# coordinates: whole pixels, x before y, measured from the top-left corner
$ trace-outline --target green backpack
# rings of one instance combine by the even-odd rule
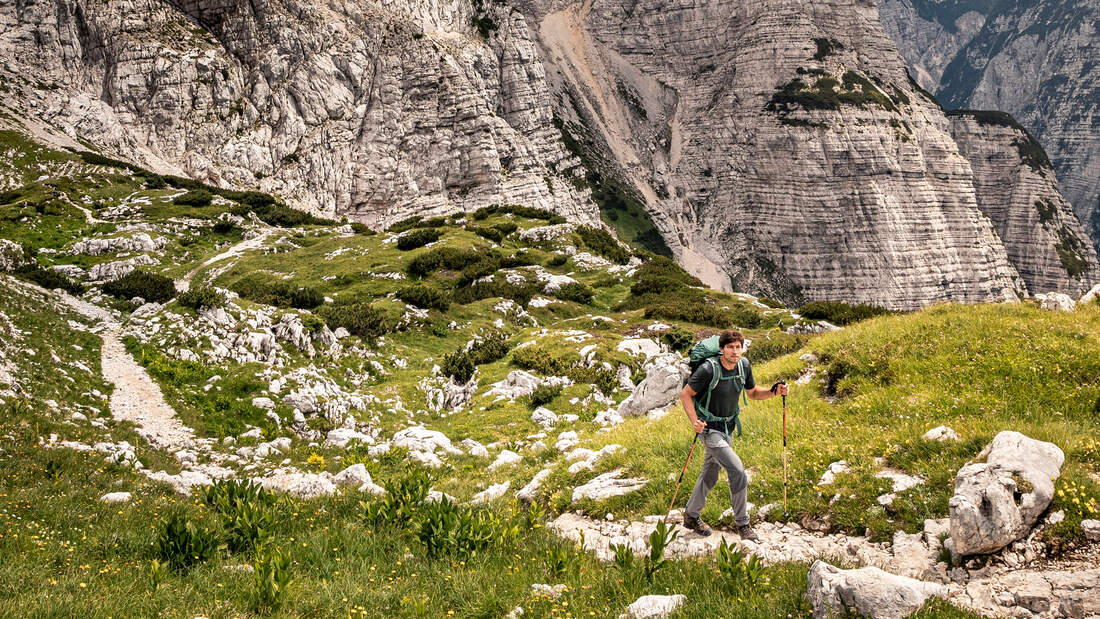
[[[728,436],[728,426],[731,419],[736,426],[738,438],[742,435],[742,426],[739,418],[740,406],[737,413],[731,418],[719,417],[711,414],[709,410],[710,397],[712,392],[721,380],[731,380],[736,379],[740,381],[740,395],[746,407],[748,403],[744,388],[745,368],[747,361],[743,356],[738,362],[736,375],[721,378],[721,370],[719,340],[719,336],[715,335],[698,342],[691,350],[689,354],[689,366],[692,372],[705,363],[709,363],[712,371],[712,377],[703,402],[701,404],[698,399],[693,399],[698,418],[705,422],[720,422],[726,427]]]

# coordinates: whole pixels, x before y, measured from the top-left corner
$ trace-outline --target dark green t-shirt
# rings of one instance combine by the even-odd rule
[[[731,418],[739,412],[740,403],[741,381],[736,378],[729,378],[738,376],[739,371],[736,367],[732,370],[727,370],[719,361],[718,366],[721,372],[720,380],[711,394],[708,409],[711,414],[717,417]],[[695,401],[700,405],[706,403],[706,396],[712,377],[711,363],[709,361],[701,364],[689,378],[688,385],[696,392]],[[750,363],[745,357],[739,362],[744,369],[744,390],[754,389],[755,385]],[[707,427],[724,432],[727,431],[722,422],[707,422]]]

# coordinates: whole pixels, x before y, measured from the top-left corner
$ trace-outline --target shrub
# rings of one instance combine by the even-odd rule
[[[216,289],[211,286],[201,286],[192,288],[187,291],[181,293],[175,298],[180,305],[193,308],[197,310],[206,307],[219,307],[224,306],[227,302],[226,296]]]
[[[545,264],[546,266],[551,268],[558,267],[565,265],[568,260],[568,256],[561,254],[555,254],[547,260]]]
[[[242,278],[230,286],[231,290],[243,297],[256,302],[281,307],[291,307],[301,309],[312,309],[322,304],[324,299],[322,294],[313,288],[306,286],[298,286],[288,281],[280,280],[259,273],[255,273]]]
[[[423,228],[421,229],[415,229],[401,236],[397,241],[397,248],[404,251],[415,249],[436,241],[442,236],[443,231],[433,228]]]
[[[575,282],[571,282],[560,287],[553,295],[560,299],[575,302],[584,305],[591,304],[594,296],[594,291],[583,283]]]
[[[164,276],[139,270],[135,270],[123,277],[106,283],[103,287],[103,291],[112,296],[123,299],[131,299],[139,296],[147,302],[165,303],[176,295],[173,279]]]
[[[275,502],[274,495],[257,483],[228,480],[218,480],[204,491],[204,501],[219,513],[221,517],[228,549],[236,553],[248,552],[259,547],[272,535],[276,523],[275,516],[268,510]]]
[[[489,510],[454,504],[444,496],[441,500],[425,504],[419,512],[415,527],[417,537],[424,544],[428,556],[432,558],[447,556],[467,558],[495,544],[507,547],[519,536],[519,526],[507,521],[504,517]]]
[[[465,350],[459,350],[445,356],[441,365],[441,373],[445,376],[452,378],[458,384],[465,384],[469,382],[473,375],[475,370],[475,365]]]
[[[355,233],[360,235],[369,236],[377,234],[374,230],[367,226],[367,225],[360,222],[352,222],[348,225],[350,225],[352,229]]]
[[[488,240],[498,243],[504,240],[505,234],[501,231],[494,227],[474,226],[469,226],[468,229],[478,235]]]
[[[412,259],[406,269],[409,274],[422,277],[441,269],[460,271],[468,266],[479,262],[483,256],[477,249],[462,249],[451,247],[437,247],[422,253]]]
[[[383,498],[360,502],[363,520],[375,525],[404,526],[413,521],[426,498],[430,487],[430,479],[423,471],[414,471],[401,478],[391,478],[384,483],[387,493]]]
[[[172,514],[159,527],[155,544],[157,557],[178,571],[184,571],[212,557],[217,547],[217,540],[212,532],[197,527],[180,514]]]
[[[471,361],[476,365],[480,365],[496,361],[505,357],[509,349],[508,339],[505,334],[499,332],[495,332],[474,342],[467,351]]]
[[[585,245],[595,253],[619,264],[626,264],[630,258],[630,252],[623,248],[612,235],[604,229],[587,226],[579,226],[576,231]]]
[[[228,234],[237,231],[239,228],[233,223],[226,221],[218,221],[213,226],[211,231],[215,234]]]
[[[695,337],[692,331],[677,326],[670,329],[662,335],[662,340],[672,349],[676,351],[686,352],[692,347],[695,341]]]
[[[192,190],[178,196],[173,199],[173,204],[177,205],[199,207],[210,205],[213,199],[213,195],[208,191],[204,189]]]
[[[656,275],[645,277],[639,277],[631,287],[631,294],[637,296],[649,294],[656,295],[664,295],[678,292],[686,288],[682,281],[663,275]]]
[[[529,396],[529,402],[532,409],[549,403],[559,396],[562,390],[562,385],[552,385],[543,383],[539,385],[533,390]]]
[[[412,286],[407,286],[398,290],[396,296],[407,303],[426,309],[437,309],[441,311],[446,311],[450,304],[448,297],[440,291],[430,287],[422,285],[416,285]]]
[[[598,386],[605,393],[611,393],[617,387],[617,379],[614,372],[602,367],[587,367],[580,364],[580,356],[574,353],[568,356],[555,356],[542,346],[535,344],[515,349],[512,353],[512,363],[520,367],[546,376],[553,375],[566,376],[576,383],[593,384]]]
[[[511,299],[521,306],[525,306],[530,302],[531,298],[541,290],[541,286],[537,284],[529,284],[518,285],[493,280],[488,282],[480,282],[456,289],[452,295],[454,302],[465,305],[483,299],[497,297]]]
[[[491,215],[504,214],[509,214],[530,219],[546,220],[548,224],[555,224],[566,223],[564,218],[549,211],[532,207],[516,205],[489,205],[491,206],[481,208],[474,212],[471,217],[475,220],[483,220]]]
[[[384,313],[367,302],[352,302],[326,305],[316,311],[329,327],[334,330],[342,327],[350,333],[365,340],[377,338],[388,331]]]
[[[60,288],[73,295],[82,295],[86,289],[83,285],[52,269],[43,268],[35,263],[20,266],[15,272],[16,275],[50,290]]]
[[[756,587],[768,585],[768,579],[763,576],[763,565],[758,557],[754,555],[745,556],[741,550],[723,540],[718,548],[716,555],[718,569],[722,576],[721,581],[726,588],[733,594],[738,594]]]
[[[417,228],[437,228],[446,225],[447,221],[446,217],[436,217],[425,220],[418,216],[412,216],[396,223],[387,228],[387,232],[398,233]]]
[[[845,325],[888,313],[887,309],[871,305],[851,305],[842,302],[828,301],[809,302],[797,311],[802,317],[812,320],[824,320],[837,325]]]

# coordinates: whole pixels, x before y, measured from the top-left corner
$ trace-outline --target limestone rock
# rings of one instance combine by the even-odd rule
[[[546,408],[540,406],[531,414],[531,421],[543,428],[544,430],[548,430],[558,423],[558,415]]]
[[[7,239],[0,239],[0,272],[7,271],[12,271],[26,263],[27,259],[23,252],[23,248],[19,244]]]
[[[530,481],[516,493],[516,498],[525,503],[529,503],[534,502],[535,494],[541,486],[542,482],[551,474],[552,469],[544,469],[536,473]]]
[[[1094,286],[1079,299],[1076,304],[1078,306],[1083,306],[1087,304],[1095,302],[1100,296],[1100,283]]]
[[[522,460],[522,456],[509,450],[503,450],[494,461],[493,463],[489,465],[488,470],[492,471],[504,467],[511,467]]]
[[[983,452],[987,460],[966,465],[957,474],[954,494],[949,502],[951,539],[956,553],[963,556],[993,552],[1025,535],[1053,499],[1054,485],[1064,461],[1064,454],[1056,445],[1031,439],[1017,432],[1005,431],[998,434]]]
[[[131,501],[131,493],[127,492],[117,492],[105,494],[99,500],[106,503],[127,503]]]
[[[332,496],[336,491],[336,486],[333,481],[331,474],[327,473],[319,474],[296,472],[271,475],[254,480],[259,482],[266,489],[284,493],[304,499],[310,499],[322,496]]]
[[[645,415],[654,409],[667,406],[675,401],[683,387],[684,382],[690,374],[679,355],[659,355],[646,369],[646,378],[639,383],[629,397],[619,405],[618,412],[622,417]]]
[[[1037,294],[1035,297],[1043,309],[1054,311],[1062,311],[1069,312],[1075,309],[1076,304],[1073,298],[1068,295],[1060,293]]]
[[[1090,519],[1081,520],[1081,526],[1084,532],[1086,538],[1092,541],[1100,541],[1100,520]]]
[[[619,615],[619,619],[660,619],[668,616],[677,610],[686,600],[686,596],[679,594],[674,595],[646,595],[639,598],[627,607],[626,612]]]
[[[572,503],[584,499],[589,499],[597,501],[616,496],[624,495],[638,490],[649,482],[643,478],[620,478],[623,472],[620,468],[600,475],[583,485],[575,488],[572,494]]]
[[[948,593],[945,586],[890,574],[876,567],[868,567],[851,570],[842,570],[817,559],[811,566],[808,576],[807,599],[813,607],[813,616],[818,619],[841,614],[853,609],[860,614],[883,619],[902,619],[918,609],[932,596],[944,597]]]
[[[504,495],[510,487],[510,481],[506,481],[499,484],[494,484],[482,492],[475,494],[472,501],[473,504],[480,504],[490,502]]]
[[[922,437],[925,440],[932,440],[944,442],[950,441],[954,442],[959,440],[958,434],[952,429],[946,426],[941,425],[926,432]]]

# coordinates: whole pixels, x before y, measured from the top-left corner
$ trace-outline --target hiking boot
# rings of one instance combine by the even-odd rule
[[[750,526],[746,524],[738,527],[738,530],[741,540],[746,541],[751,541],[755,542],[760,541],[758,537]]]
[[[695,532],[701,536],[709,536],[712,532],[710,527],[698,517],[685,516],[683,524],[686,528]]]

